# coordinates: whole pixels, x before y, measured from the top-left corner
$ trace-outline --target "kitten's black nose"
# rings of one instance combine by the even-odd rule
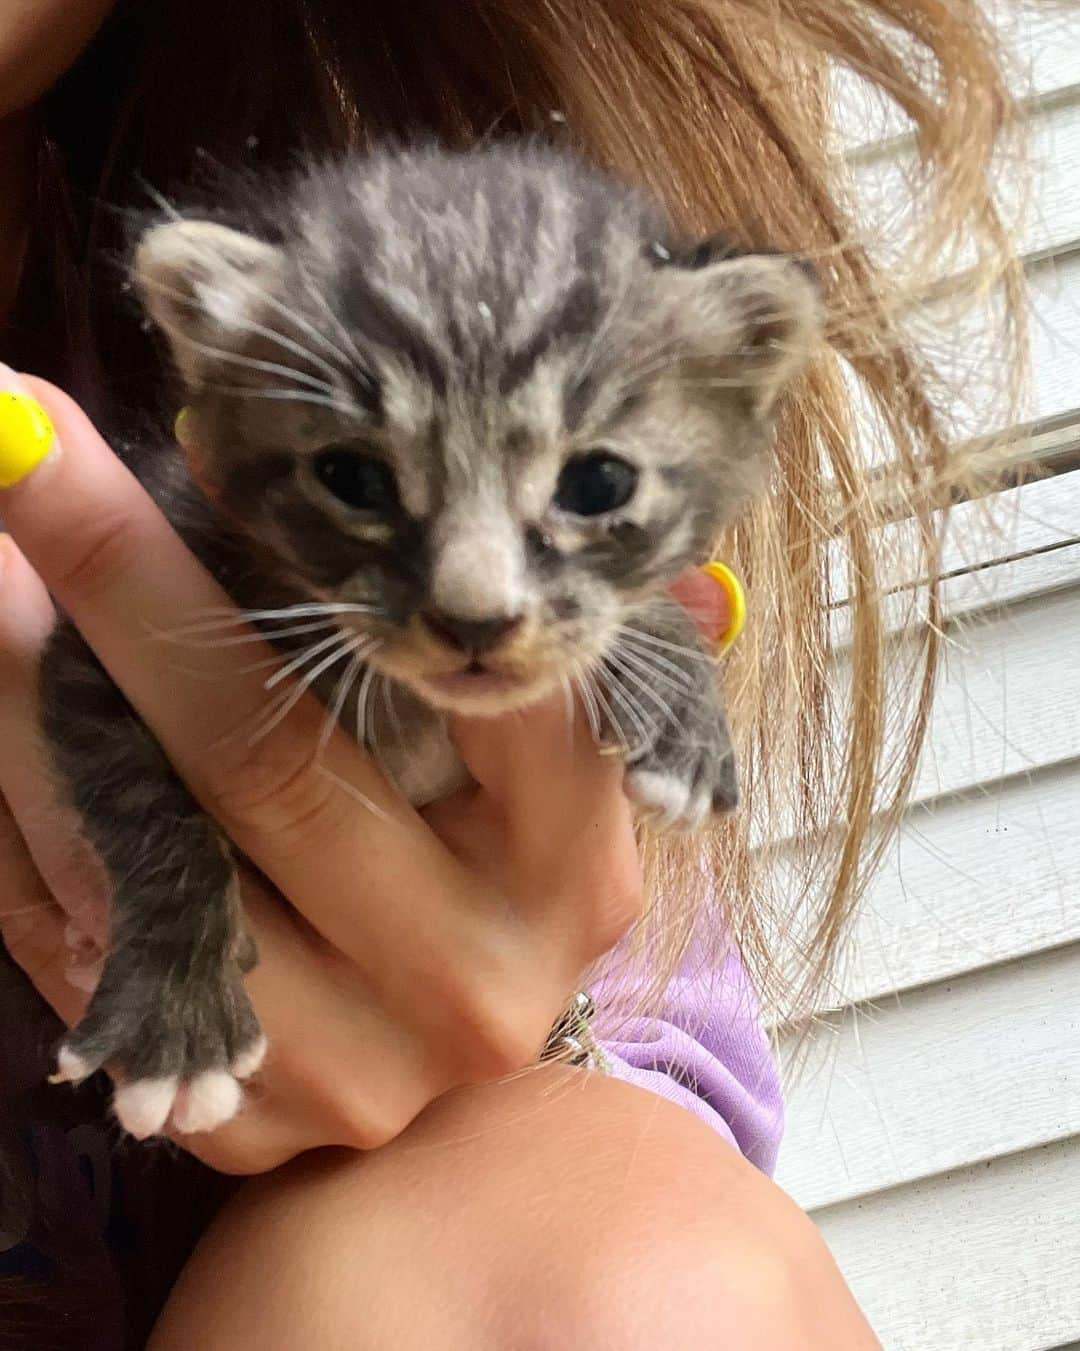
[[[522,624],[523,616],[501,616],[481,620],[467,619],[443,613],[427,612],[422,615],[423,621],[431,632],[445,644],[453,649],[476,655],[492,651],[506,640]]]

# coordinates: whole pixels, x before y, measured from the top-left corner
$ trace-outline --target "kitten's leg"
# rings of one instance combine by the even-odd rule
[[[619,742],[627,747],[627,791],[648,819],[661,829],[696,829],[711,816],[731,812],[738,804],[737,769],[727,724],[716,687],[713,661],[686,612],[674,602],[651,603],[643,614],[632,617],[606,660],[601,677],[606,689],[605,703]]]
[[[61,778],[112,883],[111,942],[102,977],[83,1020],[65,1039],[58,1056],[58,1079],[77,1081],[105,1065],[119,1075],[114,1107],[123,1126],[137,1137],[159,1133],[170,1116],[179,1131],[210,1130],[236,1113],[241,1097],[238,1080],[255,1071],[266,1047],[241,981],[241,966],[254,960],[252,945],[240,931],[236,876],[228,845],[174,773],[157,744],[72,626],[63,621],[49,644],[42,670],[43,727]]]

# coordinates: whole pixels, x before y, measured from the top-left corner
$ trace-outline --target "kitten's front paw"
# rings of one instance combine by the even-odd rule
[[[736,763],[726,718],[715,683],[715,660],[696,631],[689,615],[673,602],[669,604],[651,604],[636,622],[626,623],[603,664],[604,707],[610,732],[623,750],[627,763],[625,789],[645,821],[660,831],[694,831],[713,818],[733,811],[739,805]]]
[[[114,1113],[126,1131],[140,1140],[163,1132],[167,1125],[184,1134],[212,1131],[232,1118],[242,1106],[242,1082],[258,1070],[268,1048],[239,977],[224,976],[200,989],[137,975],[134,980],[110,982],[108,969],[86,1016],[61,1045],[52,1082],[79,1082],[105,1065],[119,1078],[113,1101]]]
[[[694,831],[707,824],[711,818],[732,812],[738,806],[738,790],[735,757],[725,739],[723,746],[694,748],[686,757],[666,764],[652,753],[628,769],[624,788],[638,809],[638,814],[657,831]]]

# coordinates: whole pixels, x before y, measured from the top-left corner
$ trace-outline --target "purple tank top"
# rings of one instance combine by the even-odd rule
[[[6,1194],[0,1214],[0,1274],[79,1293],[68,1340],[49,1341],[59,1351],[128,1351],[143,1346],[160,1307],[198,1235],[237,1182],[214,1174],[167,1145],[148,1147],[120,1141],[106,1114],[107,1094],[99,1083],[59,1096],[43,1086],[49,1063],[49,1038],[30,1046],[18,1005],[36,997],[0,951],[0,1091],[7,1121],[3,1149],[14,1147],[24,1155],[32,1185],[16,1206]],[[716,972],[697,968],[673,982],[663,1015],[619,1022],[617,1038],[603,1037],[604,988],[598,992],[601,1011],[597,1024],[608,1072],[691,1110],[766,1174],[774,1168],[783,1122],[780,1084],[751,985],[739,960],[733,956]],[[29,1328],[26,1345],[39,1344]],[[188,1222],[178,1228],[178,1213]]]
[[[748,1160],[771,1177],[775,1166],[784,1123],[782,1094],[777,1066],[761,1022],[757,998],[741,961],[733,952],[718,970],[690,962],[668,989],[663,1016],[640,1016],[619,1024],[617,1038],[605,1037],[602,1042],[613,1075],[636,1084],[690,1110],[735,1146]],[[603,1036],[602,1017],[597,1031]],[[598,1001],[603,1008],[603,988]]]

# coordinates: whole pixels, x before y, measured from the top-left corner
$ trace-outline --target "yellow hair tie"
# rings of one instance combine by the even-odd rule
[[[724,652],[729,649],[739,636],[744,628],[746,617],[746,602],[745,593],[741,583],[733,571],[723,563],[711,562],[703,567],[702,571],[718,583],[723,589],[728,597],[730,608],[729,626],[717,639],[717,651]]]

